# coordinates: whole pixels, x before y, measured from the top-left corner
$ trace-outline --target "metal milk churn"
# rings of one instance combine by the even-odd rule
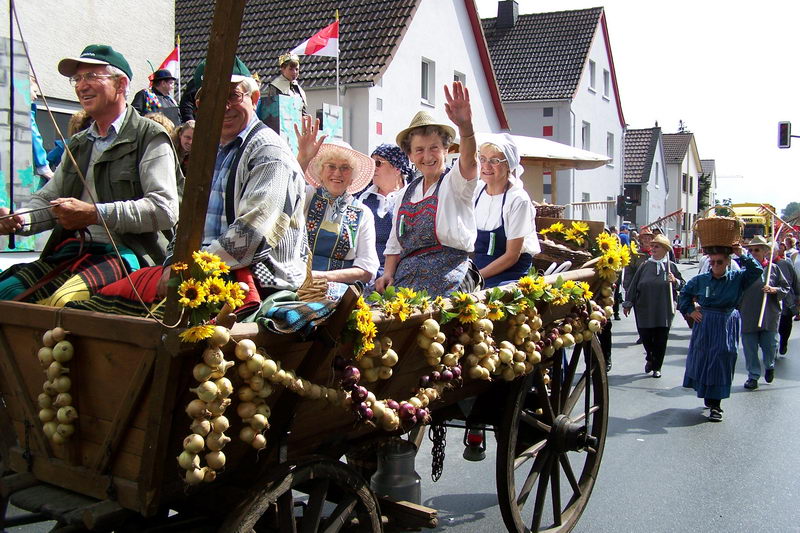
[[[396,501],[406,501],[417,504],[421,504],[421,482],[420,477],[415,471],[415,465],[416,447],[410,442],[400,439],[392,439],[380,447],[378,451],[378,465],[377,470],[370,480],[370,487],[378,496],[384,496]]]

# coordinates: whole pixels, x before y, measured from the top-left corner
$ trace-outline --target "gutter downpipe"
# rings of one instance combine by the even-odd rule
[[[569,204],[575,202],[575,193],[576,169],[572,168],[570,171],[570,197]],[[575,147],[576,137],[576,116],[572,108],[571,101],[570,104],[570,112],[572,123],[572,139],[571,143],[573,147]],[[575,206],[570,205],[569,210],[570,208],[569,218],[576,219],[574,212]],[[552,203],[556,203],[554,198]],[[557,175],[557,170],[555,174]]]

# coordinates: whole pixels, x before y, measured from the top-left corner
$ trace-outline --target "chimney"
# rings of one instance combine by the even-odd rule
[[[513,28],[518,18],[518,4],[516,0],[500,0],[498,3],[498,10],[497,15],[496,28],[500,29],[505,28]]]

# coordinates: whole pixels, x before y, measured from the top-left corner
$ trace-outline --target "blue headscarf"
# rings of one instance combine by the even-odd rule
[[[405,183],[411,180],[413,176],[413,172],[410,166],[409,160],[407,156],[399,146],[392,144],[388,144],[384,143],[375,148],[371,155],[375,156],[376,155],[382,157],[394,167],[400,171],[403,176]]]

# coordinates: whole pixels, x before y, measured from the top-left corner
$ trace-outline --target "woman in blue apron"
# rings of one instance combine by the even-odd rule
[[[308,164],[305,174],[309,186],[306,191],[306,222],[309,246],[312,254],[312,275],[316,278],[349,285],[358,281],[368,283],[378,270],[379,263],[375,247],[375,228],[372,212],[354,197],[353,193],[363,189],[371,179],[374,172],[374,164],[371,158],[352,149],[344,143],[325,143],[318,146],[318,151]]]
[[[452,93],[445,87],[446,111],[449,118],[459,128],[460,144],[460,155],[457,165],[448,170],[446,166],[447,151],[456,133],[452,127],[438,123],[427,112],[419,112],[412,120],[410,126],[398,134],[397,143],[422,175],[400,191],[401,202],[396,205],[392,228],[385,252],[384,274],[376,280],[376,288],[380,293],[389,285],[427,291],[430,296],[446,296],[455,290],[473,290],[480,285],[480,279],[469,258],[476,236],[473,196],[477,180],[476,148],[468,92],[459,81],[452,85]]]
[[[526,274],[532,263],[532,258],[540,249],[534,222],[535,214],[533,206],[519,179],[522,172],[517,147],[509,134],[481,136],[482,143],[479,154],[480,176],[482,183],[478,185],[474,202],[477,228],[474,261],[485,281],[487,287],[493,287],[517,280]]]
[[[376,241],[376,249],[381,266],[378,271],[377,277],[382,276],[383,270],[385,249],[393,223],[393,216],[395,203],[398,199],[398,192],[413,175],[407,155],[395,144],[381,144],[373,152],[371,156],[375,163],[375,170],[372,185],[359,195],[359,200],[371,210],[375,221]]]

